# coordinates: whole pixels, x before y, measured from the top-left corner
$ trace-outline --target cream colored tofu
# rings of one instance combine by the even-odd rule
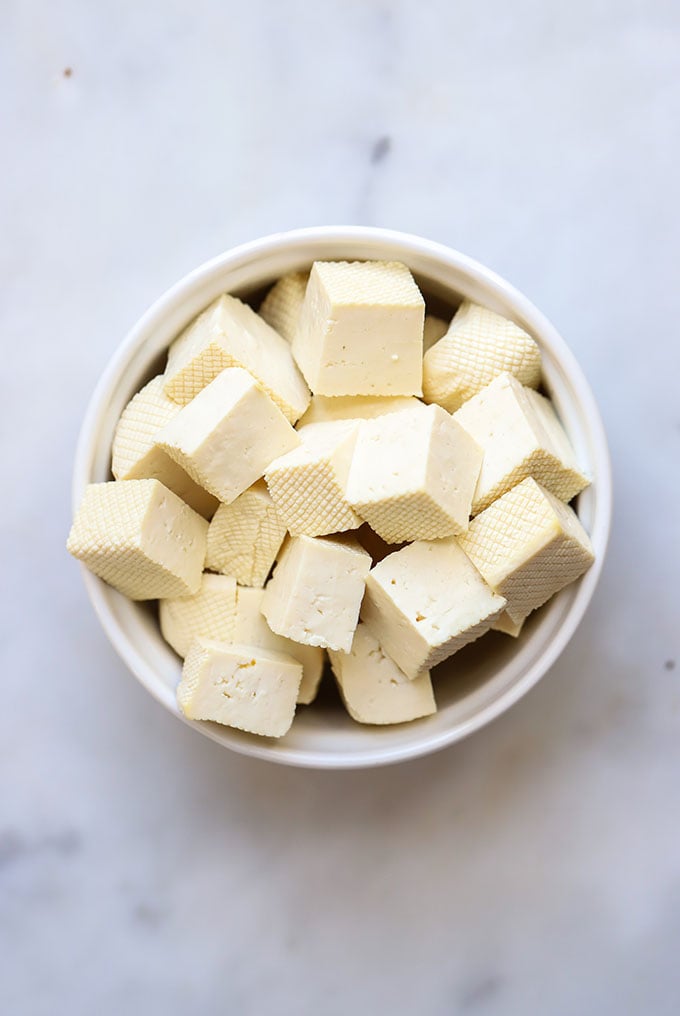
[[[262,603],[262,611],[272,631],[304,644],[346,651],[350,650],[365,586],[365,580],[371,565],[371,558],[354,539],[298,536],[290,538],[284,546],[272,577],[266,587]]]
[[[236,602],[236,581],[233,577],[204,572],[199,590],[192,596],[161,600],[159,604],[159,616],[162,635],[179,656],[185,658],[192,640],[199,637],[226,642],[235,642]]]
[[[590,566],[594,559],[589,538],[573,510],[529,477],[500,498],[471,522],[468,533],[459,538],[460,545],[488,584],[507,600],[507,613],[511,621],[518,623],[560,590],[582,575]]]
[[[198,483],[225,503],[230,503],[261,477],[271,462],[300,443],[300,438],[277,407],[246,370],[230,368],[223,371],[170,421],[157,437],[158,445]]]
[[[425,400],[430,403],[435,402],[452,413],[488,385],[498,374],[507,373],[515,377],[524,385],[536,388],[540,382],[541,374],[540,350],[531,336],[511,321],[482,306],[465,300],[458,310],[446,334],[425,353],[423,369],[423,388]]]
[[[272,462],[264,473],[267,487],[280,516],[291,534],[298,535],[321,536],[358,528],[363,522],[350,505],[346,495],[347,481],[359,427],[359,421],[331,421],[298,428],[301,445]]]
[[[518,621],[513,621],[505,610],[500,616],[491,626],[491,630],[500,632],[511,636],[517,638],[520,634],[523,628],[525,619]]]
[[[205,557],[208,523],[155,478],[90,484],[86,489],[69,534],[67,549],[93,573],[131,599],[142,600],[189,595],[199,590]]]
[[[236,642],[286,654],[292,657],[302,664],[303,672],[297,698],[298,704],[310,704],[316,697],[323,673],[325,653],[322,648],[301,644],[272,632],[261,610],[264,591],[260,589],[239,587],[237,591],[235,638]]]
[[[383,725],[407,722],[435,713],[437,709],[429,672],[425,671],[412,681],[407,678],[388,655],[384,653],[378,641],[364,624],[360,623],[357,627],[350,653],[329,652],[332,669],[342,698],[349,714],[355,721],[365,724]]]
[[[338,396],[330,397],[314,395],[306,412],[298,423],[298,428],[315,423],[343,420],[370,419],[403,409],[413,408],[423,404],[414,396]]]
[[[210,524],[207,543],[206,567],[213,571],[233,575],[241,585],[263,587],[286,534],[286,526],[268,492],[264,480],[259,480],[230,503],[220,505]]]
[[[289,343],[293,340],[297,327],[309,276],[309,272],[293,272],[284,276],[276,282],[266,295],[259,309],[259,315]]]
[[[432,542],[418,541],[389,556],[373,567],[366,581],[366,593],[361,610],[361,617],[382,648],[411,680],[435,666],[485,633],[506,607],[506,600],[491,590],[454,538]]]
[[[277,406],[289,422],[295,423],[305,411],[309,402],[309,391],[292,357],[288,343],[246,304],[234,297],[225,294],[208,307],[175,341],[170,348],[165,375],[165,394],[180,405],[187,404],[226,367],[241,367],[248,371]]]
[[[589,481],[579,468],[573,451],[550,402],[543,396],[524,386],[512,375],[502,374],[482,391],[467,402],[454,414],[454,418],[484,450],[484,457],[472,505],[472,514],[476,515],[525,478],[531,476],[566,503],[587,486]]]
[[[291,346],[295,359],[313,393],[328,396],[370,395],[375,396],[422,395],[422,353],[424,314],[424,300],[409,270],[400,262],[369,262],[315,262],[311,271],[297,330]]]
[[[423,344],[423,355],[441,338],[445,335],[448,330],[450,323],[436,316],[426,313],[424,321]]]
[[[298,691],[302,676],[302,665],[290,656],[256,647],[225,643],[206,639],[197,639],[192,642],[183,667],[182,677],[177,689],[177,702],[184,715],[189,719],[212,721],[258,735],[279,738],[287,733],[294,719]]]
[[[112,473],[117,480],[141,479],[157,479],[200,514],[209,519],[213,515],[218,505],[217,499],[194,482],[188,474],[157,445],[156,438],[160,430],[180,412],[180,407],[164,394],[164,376],[154,378],[137,393],[124,409],[115,431],[112,449]]]
[[[420,405],[417,409],[400,411],[372,420],[362,422],[353,457],[347,484],[347,499],[359,515],[388,543],[441,538],[463,532],[467,529],[472,498],[482,462],[482,452],[479,446],[451,416],[439,407]]]

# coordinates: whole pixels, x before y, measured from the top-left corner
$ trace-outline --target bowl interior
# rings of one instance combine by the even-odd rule
[[[543,352],[544,387],[552,399],[592,485],[576,500],[577,511],[594,544],[597,560],[591,571],[530,618],[518,640],[494,632],[455,655],[432,672],[439,713],[413,723],[383,728],[357,725],[344,713],[330,679],[313,707],[300,707],[291,731],[281,740],[258,738],[210,723],[191,724],[212,738],[238,751],[292,764],[333,767],[380,764],[428,752],[456,740],[498,715],[536,682],[565,645],[585,610],[598,576],[608,536],[610,487],[607,449],[597,409],[579,367],[553,327],[530,302],[500,278],[461,254],[420,239],[378,230],[329,228],[284,234],[238,248],[195,271],[162,297],[138,323],[113,359],[94,394],[82,431],[74,477],[74,499],[79,502],[85,483],[110,479],[110,450],[116,422],[125,404],[146,380],[163,369],[165,347],[192,318],[224,290],[255,302],[273,280],[286,272],[308,267],[314,259],[388,259],[404,261],[412,269],[432,311],[451,315],[463,297],[470,297],[515,320],[535,337]],[[179,717],[174,695],[182,664],[160,636],[155,607],[133,603],[84,570],[86,584],[102,624],[123,659],[152,694]]]

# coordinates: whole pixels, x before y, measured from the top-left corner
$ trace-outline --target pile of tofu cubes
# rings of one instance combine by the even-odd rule
[[[475,303],[464,301],[450,323],[427,314],[424,299],[407,266],[385,262],[315,262],[310,272],[287,274],[268,292],[258,312],[232,295],[221,295],[170,346],[165,373],[150,380],[123,410],[112,446],[112,481],[88,486],[69,536],[68,550],[102,579],[133,600],[158,599],[161,633],[185,663],[176,697],[188,718],[214,721],[264,736],[280,737],[290,729],[297,705],[315,699],[327,655],[347,710],[358,723],[385,724],[414,720],[437,711],[429,670],[492,628],[516,637],[528,615],[584,572],[593,560],[589,539],[568,502],[588,484],[550,401],[537,391],[541,378],[540,350],[518,325]]]

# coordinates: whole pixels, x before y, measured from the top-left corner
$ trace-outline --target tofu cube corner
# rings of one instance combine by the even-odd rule
[[[191,596],[159,600],[159,616],[161,631],[164,638],[180,657],[185,657],[193,639],[200,637],[226,642],[234,641],[236,613],[236,581],[233,577],[204,572],[199,590]]]
[[[200,588],[205,557],[208,523],[156,479],[139,479],[90,484],[86,489],[69,534],[67,549],[93,573],[133,601],[192,595]]]
[[[208,529],[206,567],[212,571],[234,576],[240,584],[259,588],[263,587],[286,534],[286,526],[268,492],[264,480],[259,480],[229,504],[221,504],[211,521]]]

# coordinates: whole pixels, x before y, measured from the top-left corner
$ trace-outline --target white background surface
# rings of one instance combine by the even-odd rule
[[[406,3],[61,2],[6,0],[0,9],[0,174],[2,535],[2,709],[0,713],[0,1009],[9,1014],[232,1013],[331,1014],[676,1014],[680,1009],[680,665],[678,566],[680,151],[680,10],[674,1]],[[611,550],[593,607],[561,661],[522,703],[473,739],[429,759],[366,773],[317,773],[279,768],[230,755],[166,715],[127,674],[104,639],[64,545],[70,518],[70,469],[77,431],[92,386],[123,333],[160,292],[197,263],[240,241],[293,226],[344,222],[375,224],[417,232],[460,248],[509,277],[555,321],[579,358],[601,402],[614,459],[616,508]]]

